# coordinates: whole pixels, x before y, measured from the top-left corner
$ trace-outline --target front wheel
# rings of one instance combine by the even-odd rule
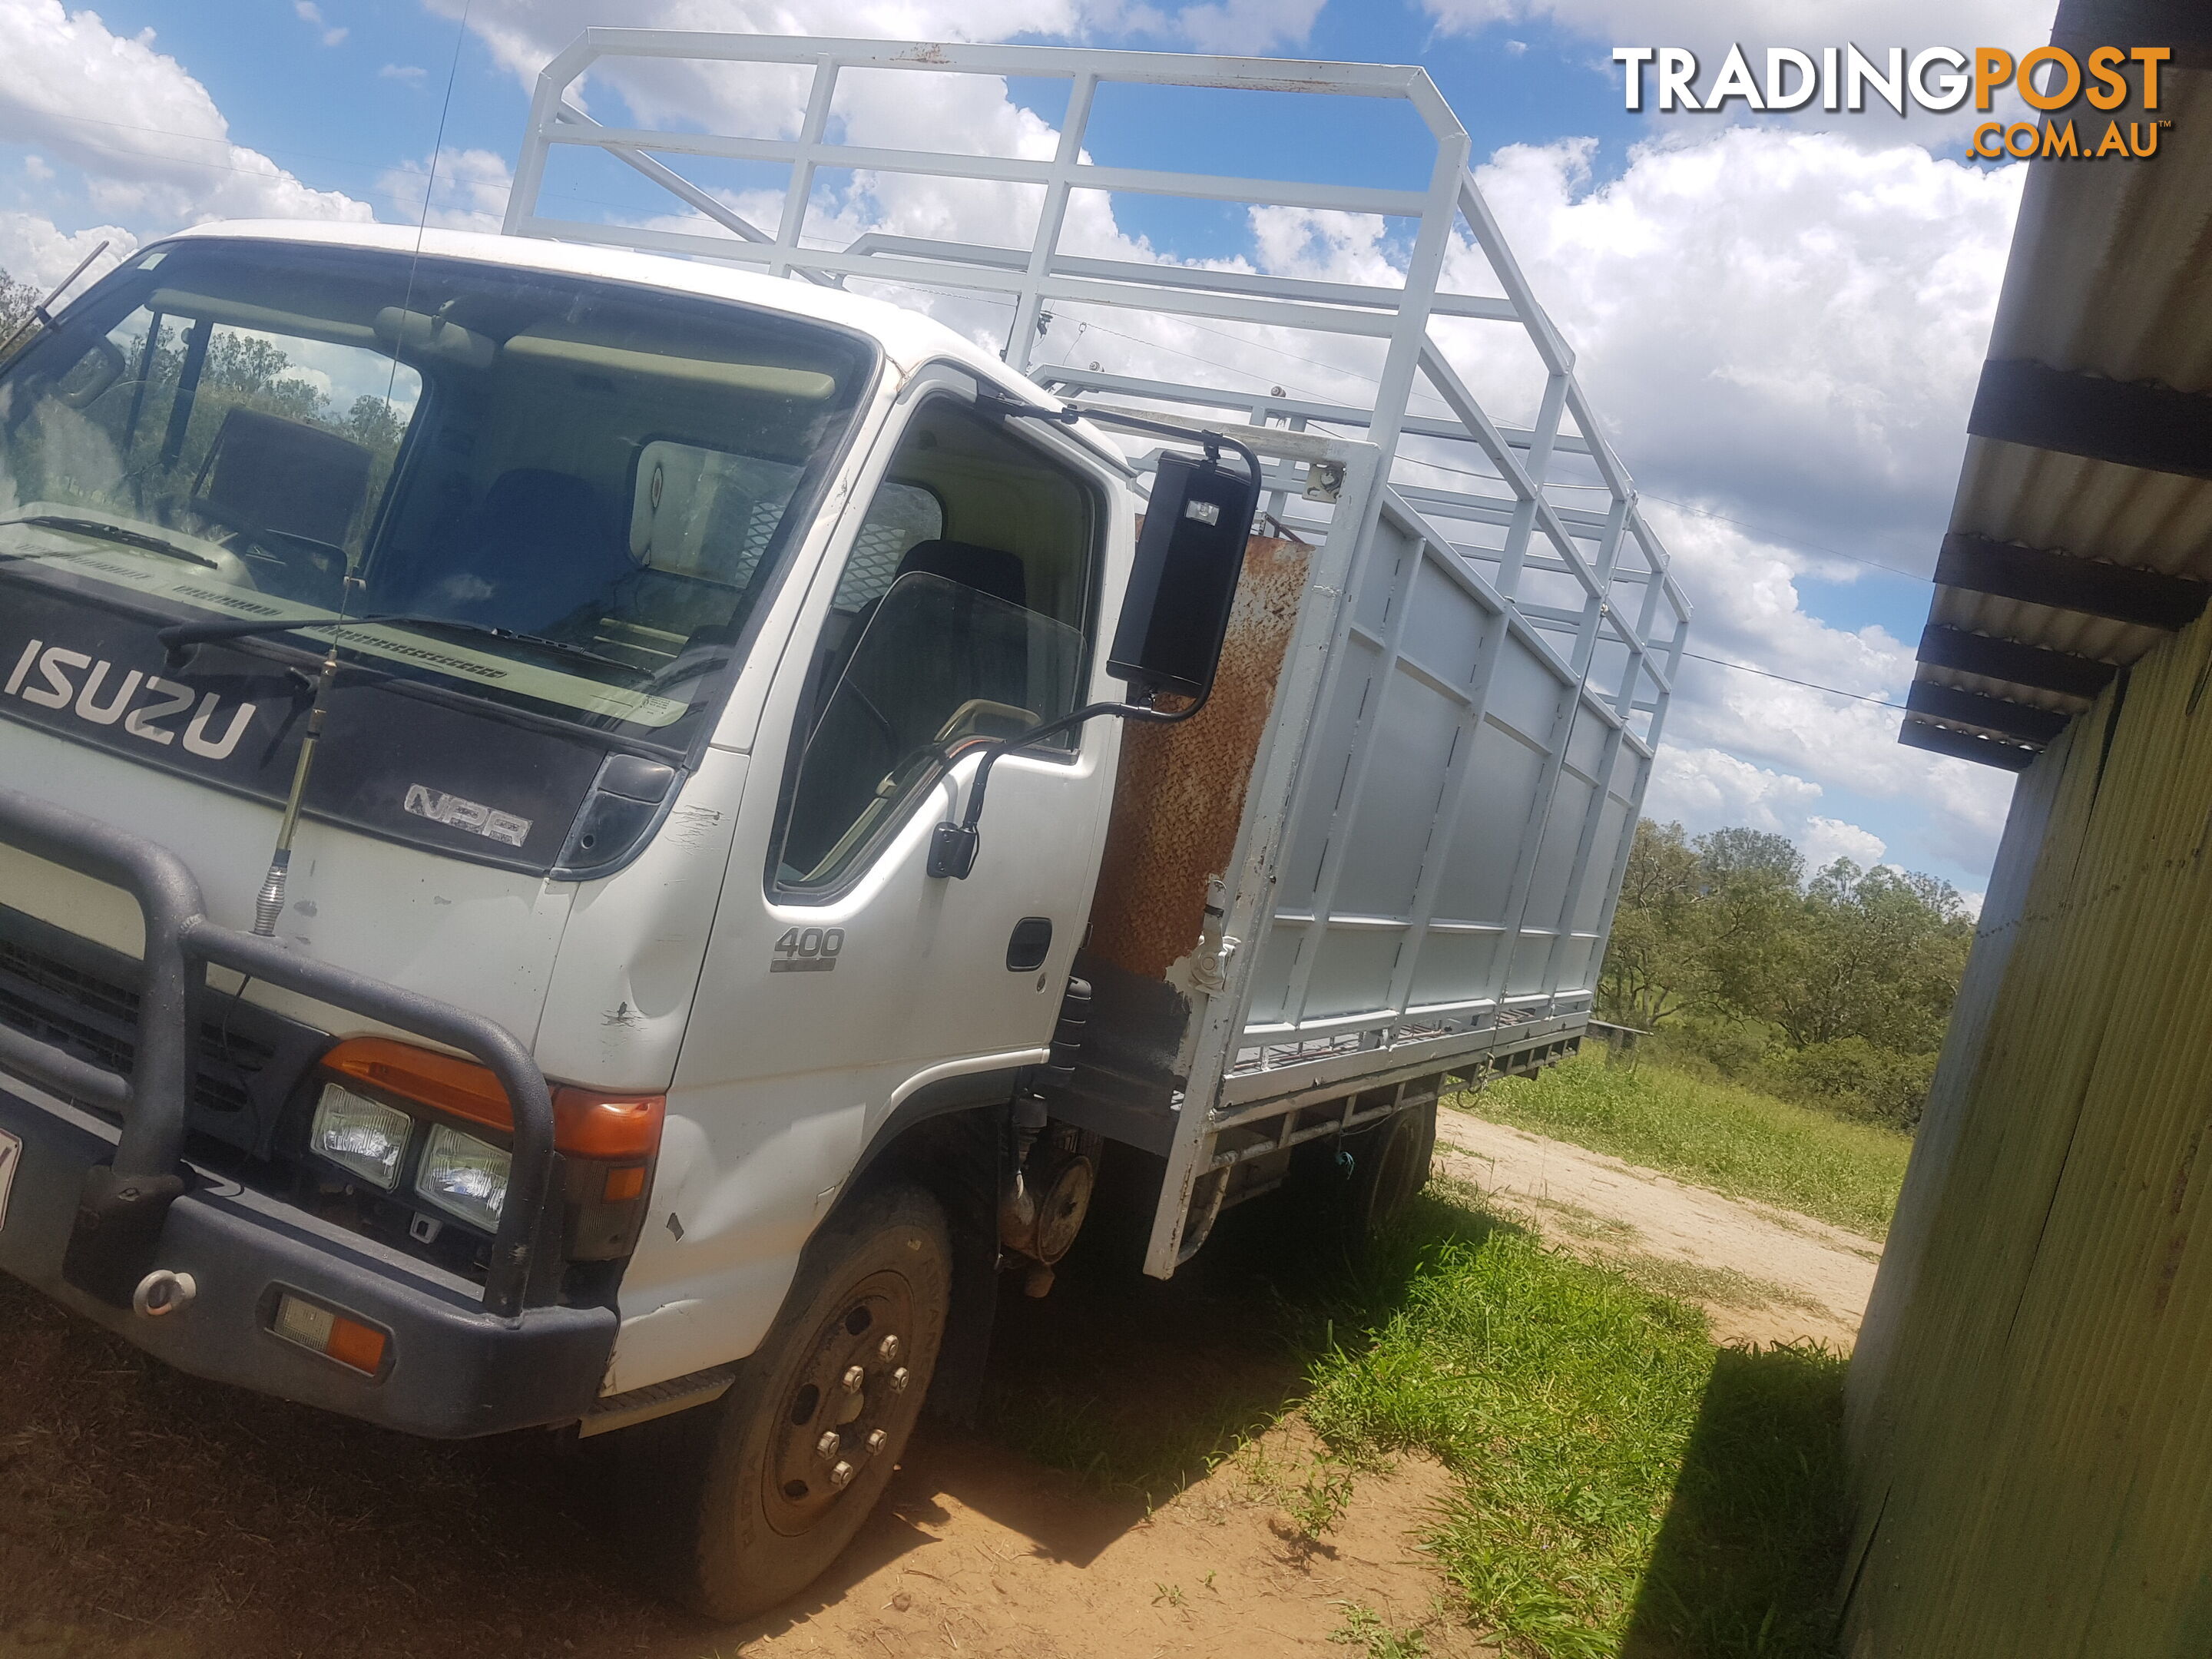
[[[732,1622],[758,1613],[797,1594],[829,1566],[856,1534],[882,1493],[913,1430],[937,1359],[950,1299],[951,1251],[942,1206],[922,1188],[904,1184],[878,1190],[827,1223],[810,1243],[778,1320],[719,1402],[630,1431],[618,1465],[629,1530],[674,1599],[710,1618]]]

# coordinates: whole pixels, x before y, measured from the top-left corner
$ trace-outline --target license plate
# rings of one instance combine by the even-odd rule
[[[0,1131],[0,1228],[4,1228],[12,1182],[20,1161],[21,1144],[20,1138],[3,1131]]]

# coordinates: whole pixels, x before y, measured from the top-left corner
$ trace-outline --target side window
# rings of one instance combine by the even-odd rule
[[[879,599],[891,586],[902,559],[915,544],[944,537],[944,508],[937,497],[922,486],[887,479],[879,488],[859,533],[832,602],[833,614],[851,617],[870,601]]]
[[[947,398],[924,404],[913,421],[865,520],[832,600],[781,831],[776,884],[787,893],[827,892],[842,885],[903,817],[908,805],[967,744],[1010,736],[1073,711],[1080,694],[1091,635],[1100,513],[1094,489],[1040,448]]]

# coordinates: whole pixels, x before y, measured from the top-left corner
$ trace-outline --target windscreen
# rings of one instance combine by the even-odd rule
[[[872,347],[839,331],[727,302],[508,268],[368,251],[210,240],[159,247],[106,282],[0,377],[0,556],[10,568],[110,602],[191,621],[222,617],[301,623],[290,643],[319,648],[337,616],[405,617],[346,629],[344,651],[359,666],[652,742],[687,744],[848,426],[873,364]]]

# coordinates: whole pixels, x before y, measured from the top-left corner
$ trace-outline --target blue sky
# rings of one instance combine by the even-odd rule
[[[0,0],[0,263],[30,278],[57,276],[100,234],[128,244],[211,216],[416,216],[442,118],[438,222],[495,223],[535,69],[586,21],[754,27],[1420,63],[1471,132],[1483,187],[1546,306],[1581,353],[1581,372],[1699,611],[1694,650],[1878,699],[1902,697],[2017,198],[2018,171],[1962,163],[1963,125],[1934,117],[1691,117],[1625,112],[1613,44],[1686,44],[1716,57],[1727,43],[2033,46],[2047,33],[2048,4],[2004,0],[1841,0],[1809,31],[1793,0],[1226,0],[1176,9],[1112,0],[788,0],[774,9],[741,0],[473,0],[464,27],[459,0],[112,0],[92,13],[52,0]],[[1686,670],[1650,806],[1699,830],[1742,822],[1796,836],[1817,857],[1882,858],[1981,888],[2009,785],[1983,769],[1897,749],[1893,711],[1696,663]],[[1163,94],[1123,87],[1103,100],[1091,126],[1093,160],[1397,185],[1422,182],[1426,143],[1404,106],[1378,104],[1322,124],[1288,95],[1166,107]],[[1255,231],[1241,216],[1203,204],[1115,199],[1117,233],[1181,258],[1249,255]],[[778,109],[734,110],[680,86],[594,83],[594,110],[676,125],[778,122]],[[666,204],[617,170],[556,205],[576,216],[664,211]],[[1013,82],[999,114],[1058,120],[1055,84]]]

